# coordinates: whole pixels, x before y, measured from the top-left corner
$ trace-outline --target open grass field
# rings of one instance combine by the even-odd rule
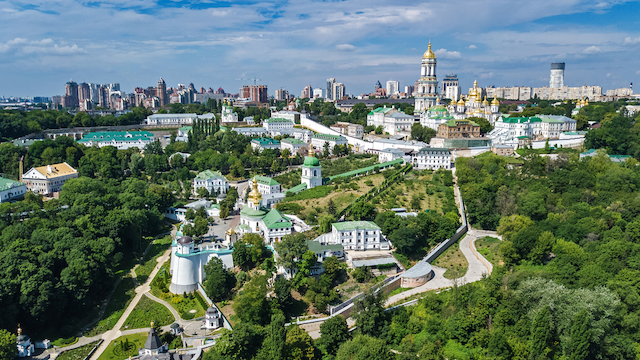
[[[152,321],[161,326],[169,325],[175,321],[174,317],[169,310],[163,305],[152,300],[145,296],[142,297],[134,309],[124,323],[122,329],[144,328],[149,327]]]
[[[434,174],[429,171],[412,171],[406,176],[404,181],[394,184],[389,188],[387,193],[373,200],[374,205],[380,210],[386,210],[394,208],[404,207],[409,211],[424,211],[426,210],[442,212],[447,201],[445,192],[448,187],[444,186],[441,181],[440,176]]]
[[[99,341],[94,341],[94,342],[84,345],[75,349],[65,351],[58,355],[55,359],[64,360],[83,360],[91,351],[98,342]]]
[[[491,264],[495,266],[504,264],[501,256],[499,252],[499,247],[501,242],[499,239],[491,237],[485,237],[475,241],[475,246],[478,252],[486,258]]]
[[[88,336],[92,336],[103,333],[114,327],[128,305],[135,296],[134,284],[131,277],[127,276],[119,283],[110,300],[103,316],[97,324],[84,335]]]
[[[350,182],[337,184],[330,186],[332,189],[326,196],[319,198],[290,201],[284,200],[286,203],[282,204],[295,204],[291,212],[284,211],[288,213],[294,213],[304,219],[308,218],[313,214],[319,215],[327,212],[327,207],[330,199],[333,201],[336,208],[336,212],[340,211],[356,200],[356,199],[384,181],[383,175],[378,174],[355,178]]]
[[[444,277],[448,279],[455,279],[464,276],[468,267],[468,262],[462,253],[459,248],[459,244],[462,238],[452,245],[433,261],[431,264],[448,270],[444,273]]]
[[[121,360],[128,359],[129,357],[138,355],[138,349],[143,347],[148,334],[145,332],[122,336],[112,341],[97,360]],[[122,344],[122,343],[126,341],[129,345],[124,350]]]

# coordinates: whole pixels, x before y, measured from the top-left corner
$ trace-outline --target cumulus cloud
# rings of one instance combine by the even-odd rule
[[[461,57],[461,53],[457,51],[447,51],[447,50],[443,48],[435,51],[435,53],[438,58],[447,59],[458,59]]]
[[[634,38],[630,37],[626,37],[624,40],[624,44],[626,45],[629,44],[633,44],[640,43],[640,37]]]
[[[610,77],[611,75],[611,73],[607,73],[606,76],[606,77]]]
[[[477,49],[477,46],[472,44],[471,46],[470,44],[468,48],[471,49]]]
[[[226,16],[230,14],[230,11],[218,9],[214,9],[212,12],[212,15],[216,17],[222,17]]]
[[[356,47],[353,45],[345,43],[346,44],[337,44],[335,48],[340,51],[351,51],[355,50]]]
[[[601,52],[601,49],[599,47],[595,46],[591,46],[587,48],[583,51],[586,54],[595,54]]]

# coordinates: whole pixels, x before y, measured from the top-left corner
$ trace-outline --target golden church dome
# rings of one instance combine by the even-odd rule
[[[424,53],[423,58],[424,59],[434,59],[436,58],[435,54],[432,50],[431,46],[431,42],[429,42],[427,51]]]
[[[248,202],[252,202],[254,205],[259,205],[262,198],[261,194],[258,190],[257,181],[257,177],[254,177],[253,182],[253,187],[248,197]]]
[[[492,106],[499,106],[499,100],[498,102],[497,97],[494,97],[494,98],[491,103]]]

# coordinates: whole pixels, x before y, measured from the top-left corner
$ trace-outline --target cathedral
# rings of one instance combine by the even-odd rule
[[[477,81],[474,81],[474,85],[466,99],[461,99],[458,101],[452,101],[448,106],[440,105],[436,105],[429,108],[420,112],[420,121],[421,125],[437,130],[439,125],[451,119],[465,119],[471,117],[485,118],[492,124],[501,116],[499,109],[499,102],[495,97],[490,104],[486,98],[482,99],[482,89],[477,87]],[[436,98],[436,104],[439,102],[439,98]]]

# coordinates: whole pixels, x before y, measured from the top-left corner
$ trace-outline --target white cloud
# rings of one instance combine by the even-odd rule
[[[624,41],[624,44],[633,44],[640,43],[640,37],[634,38],[630,37],[626,37]]]
[[[640,75],[640,70],[635,73],[638,75]]]
[[[212,15],[216,17],[222,17],[226,16],[230,14],[230,11],[222,10],[218,9],[214,9],[212,12]]]
[[[489,73],[484,73],[480,74],[480,78],[482,79],[486,79],[491,78],[495,75],[494,74],[493,72],[487,72]]]
[[[357,48],[353,45],[349,44],[344,43],[346,44],[342,44],[336,45],[336,49],[340,51],[352,51],[356,49]]]
[[[477,49],[477,46],[472,44],[471,46],[470,44],[468,48],[471,49]]]
[[[611,73],[607,73],[606,76],[607,77],[611,77]]]
[[[439,49],[435,51],[435,53],[438,58],[445,59],[458,59],[461,57],[461,53],[457,51],[447,51],[447,50],[443,48],[444,49]]]
[[[595,46],[591,46],[587,48],[583,51],[586,54],[593,54],[600,53],[601,51],[601,49],[599,47]]]
[[[30,40],[23,38],[17,38],[8,41],[4,44],[0,44],[0,53],[7,52],[13,49],[24,54],[49,54],[66,55],[83,53],[86,51],[76,45],[78,44],[68,45],[62,45],[56,44],[54,40],[49,38],[38,40]]]

